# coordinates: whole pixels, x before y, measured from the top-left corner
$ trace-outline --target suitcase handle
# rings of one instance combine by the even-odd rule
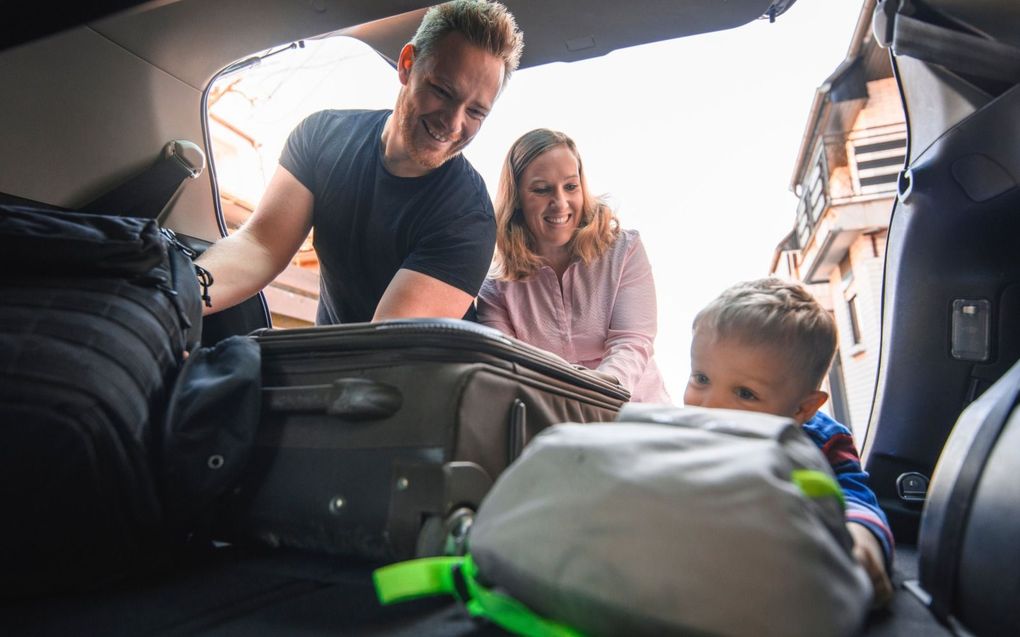
[[[361,421],[387,418],[398,412],[402,405],[402,395],[399,389],[390,385],[362,378],[341,378],[328,385],[320,385],[289,387],[265,387],[264,392],[264,407],[271,411],[291,413],[304,412],[309,413],[323,413],[348,420]]]
[[[510,418],[507,465],[514,461],[520,456],[526,443],[526,434],[527,412],[525,403],[519,399],[515,399],[512,405]]]

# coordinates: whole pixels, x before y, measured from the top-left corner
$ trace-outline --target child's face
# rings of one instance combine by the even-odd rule
[[[749,345],[736,338],[717,338],[714,333],[699,329],[694,332],[691,351],[691,374],[684,396],[685,405],[761,412],[794,418],[800,424],[812,417],[821,403],[816,404],[815,395],[822,392],[805,391],[804,381],[780,348],[758,345]]]

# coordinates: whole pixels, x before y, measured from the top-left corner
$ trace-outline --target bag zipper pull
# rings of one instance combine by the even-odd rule
[[[212,274],[206,269],[196,264],[193,264],[201,289],[201,298],[206,307],[212,307],[211,300],[209,293],[209,289],[212,285],[214,280]]]
[[[173,231],[167,228],[162,228],[161,226],[160,231],[172,245],[187,256],[192,260],[196,259],[198,255],[196,251],[187,246],[178,239]]]

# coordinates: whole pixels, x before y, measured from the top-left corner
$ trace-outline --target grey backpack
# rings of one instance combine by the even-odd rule
[[[482,503],[469,537],[470,554],[465,563],[454,563],[453,590],[473,614],[487,616],[519,634],[660,635],[846,636],[861,628],[872,594],[869,578],[851,555],[852,541],[845,527],[842,493],[824,456],[792,420],[749,412],[628,405],[616,424],[560,424],[538,435],[496,483]],[[514,622],[500,621],[512,604]]]

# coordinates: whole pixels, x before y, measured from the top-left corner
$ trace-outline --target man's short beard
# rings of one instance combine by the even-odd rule
[[[407,96],[407,89],[403,88],[398,97],[398,102],[395,115],[399,134],[406,150],[411,159],[428,170],[435,170],[460,153],[463,144],[454,146],[452,152],[444,155],[434,152],[424,152],[419,149],[414,138],[418,115],[409,104],[410,101]]]

